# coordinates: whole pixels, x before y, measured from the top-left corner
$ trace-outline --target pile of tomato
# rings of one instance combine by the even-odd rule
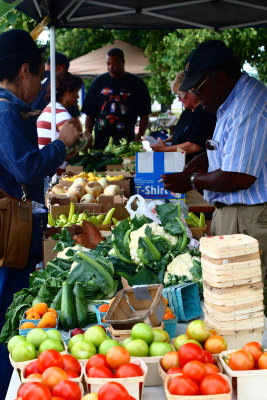
[[[263,369],[267,369],[267,352],[264,351],[260,343],[256,342],[248,342],[241,349],[227,355],[228,356],[222,356],[224,360],[232,370],[246,370]]]
[[[144,372],[140,366],[136,364],[130,362],[130,355],[128,351],[124,348],[120,346],[114,346],[108,350],[107,355],[101,354],[96,354],[91,357],[86,363],[85,370],[87,377],[98,378],[125,378],[143,376]]]
[[[173,395],[193,396],[198,395],[212,395],[228,393],[232,390],[226,378],[220,374],[212,354],[204,350],[198,345],[194,343],[186,343],[179,348],[178,352],[169,352],[172,353],[177,353],[177,355],[173,354],[171,355],[171,359],[167,357],[168,353],[161,359],[161,367],[169,374],[179,373],[179,375],[175,376],[169,380],[168,387],[169,393]]]
[[[21,398],[23,400],[48,400],[56,396],[68,400],[81,400],[82,393],[78,383],[70,380],[70,379],[79,377],[81,374],[81,366],[78,360],[70,355],[62,355],[57,351],[52,349],[43,351],[38,357],[38,358],[27,365],[24,370],[23,373],[25,379],[35,380],[35,382],[25,382],[20,387],[17,394],[17,398]]]

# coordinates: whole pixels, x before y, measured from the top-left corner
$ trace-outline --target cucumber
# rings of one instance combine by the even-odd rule
[[[61,288],[55,297],[53,301],[50,306],[50,308],[52,308],[56,310],[60,310],[61,305],[61,301],[62,291],[64,289]]]
[[[87,308],[87,304],[86,300],[83,286],[80,282],[76,282],[74,288],[73,292],[74,294],[74,301],[76,313],[77,321],[77,326],[81,328],[87,325],[88,315]]]
[[[73,294],[73,290],[72,285],[69,284],[65,282],[63,285],[62,292],[61,300],[60,315],[60,323],[62,328],[67,331],[76,327],[76,313],[74,303]]]

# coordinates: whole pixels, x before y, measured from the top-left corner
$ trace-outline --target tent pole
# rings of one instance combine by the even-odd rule
[[[53,142],[56,138],[56,82],[55,77],[56,73],[55,52],[55,26],[51,26],[50,29],[50,87],[51,93],[50,91],[51,97],[51,138]],[[52,178],[52,182],[55,183],[56,181],[56,173]]]

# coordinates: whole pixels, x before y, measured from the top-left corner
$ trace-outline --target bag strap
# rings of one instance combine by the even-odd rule
[[[21,118],[24,120],[26,120],[32,117],[38,116],[40,115],[42,111],[40,110],[31,110],[33,111],[25,112],[20,112]],[[0,98],[0,101],[5,101],[11,103],[13,103],[9,100],[4,98]]]

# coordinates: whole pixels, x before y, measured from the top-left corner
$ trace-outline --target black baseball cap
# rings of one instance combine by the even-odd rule
[[[28,55],[40,55],[45,51],[46,46],[42,47],[38,47],[33,39],[29,33],[23,30],[17,29],[13,29],[0,34],[0,63],[11,62],[21,58]]]
[[[55,56],[56,65],[65,65],[66,70],[70,69],[69,68],[69,65],[70,63],[68,59],[64,54],[57,52],[56,51]],[[47,62],[50,64],[50,57],[49,55]]]
[[[180,91],[186,91],[194,87],[201,79],[205,73],[213,69],[217,66],[223,62],[228,59],[232,59],[234,55],[233,51],[225,45],[222,41],[216,40],[210,40],[200,44],[195,50],[191,52],[187,59],[185,63],[184,72],[185,76],[179,88]]]

